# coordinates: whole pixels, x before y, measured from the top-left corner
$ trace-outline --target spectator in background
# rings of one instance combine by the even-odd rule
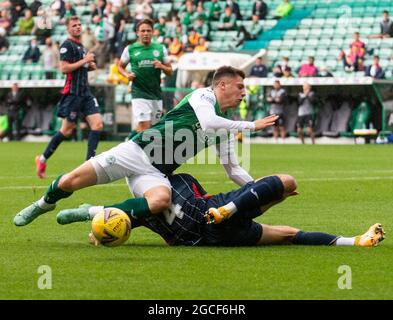
[[[180,41],[178,37],[174,37],[171,42],[168,48],[168,52],[170,60],[176,62],[178,61],[180,57],[184,54],[183,48],[183,44]]]
[[[298,96],[298,104],[299,102],[297,125],[297,132],[300,139],[303,144],[305,143],[303,130],[306,126],[308,136],[312,139],[312,144],[315,144],[315,137],[313,129],[314,123],[314,105],[316,101],[316,97],[314,92],[311,87],[308,83],[303,83],[303,92],[300,92]]]
[[[166,19],[164,15],[160,15],[158,19],[158,22],[154,24],[154,30],[158,29],[160,31],[160,35],[165,38],[167,31]]]
[[[121,84],[128,85],[129,81],[128,78],[119,73],[118,68],[118,64],[120,60],[120,58],[119,57],[115,57],[112,64],[111,64],[109,68],[110,70],[107,80],[108,83],[116,85]]]
[[[276,142],[278,142],[278,137],[281,136],[281,142],[284,143],[286,136],[286,131],[284,125],[284,109],[287,95],[285,89],[281,87],[281,84],[279,80],[274,80],[273,88],[270,92],[267,98],[267,103],[268,101],[270,107],[269,110],[269,114],[272,115],[274,114],[279,116],[278,120],[274,123],[273,128],[273,137]]]
[[[275,77],[279,78],[283,76],[284,72],[284,69],[287,67],[289,67],[289,58],[287,57],[283,57],[281,62],[276,63],[276,65],[272,69],[274,77]]]
[[[9,47],[9,41],[7,39],[6,34],[6,30],[2,28],[0,28],[0,53],[3,53],[7,51]]]
[[[259,18],[257,15],[253,15],[252,18],[252,23],[246,28],[245,26],[241,25],[239,28],[237,35],[237,41],[236,48],[244,43],[244,41],[253,40],[257,39],[260,34],[262,31],[262,27],[259,22]]]
[[[27,9],[24,12],[24,17],[19,19],[18,22],[18,29],[17,34],[20,35],[29,35],[31,34],[34,27],[34,21],[31,10]]]
[[[308,59],[308,63],[303,64],[300,68],[298,72],[299,77],[316,77],[318,74],[318,70],[316,66],[314,64],[314,57],[310,56]]]
[[[260,0],[256,0],[253,5],[252,11],[252,15],[257,15],[261,21],[262,20],[265,19],[268,13],[268,7],[266,3],[264,1]]]
[[[153,8],[151,5],[149,0],[136,0],[135,13],[135,17],[134,26],[136,27],[139,22],[140,21],[147,18],[151,19],[153,15]]]
[[[371,77],[374,79],[384,79],[385,77],[385,73],[379,63],[380,59],[378,55],[375,55],[373,58],[373,64],[367,67],[365,71],[365,76]]]
[[[325,66],[321,66],[319,72],[319,77],[333,77],[333,75]]]
[[[56,14],[56,15],[61,17],[64,13],[65,9],[65,1],[63,0],[56,0],[51,4],[51,8]]]
[[[283,70],[283,72],[282,77],[285,78],[292,78],[294,77],[291,71],[291,68],[289,66],[285,66]]]
[[[209,35],[209,28],[208,23],[206,23],[204,22],[208,20],[203,20],[203,18],[199,16],[194,27],[195,31],[202,37],[205,39],[208,39]]]
[[[220,18],[222,13],[222,8],[218,0],[211,0],[210,6],[208,12],[208,16],[210,21],[219,21]]]
[[[226,7],[230,7],[231,8],[233,13],[236,17],[237,20],[243,20],[243,18],[241,14],[239,4],[235,1],[237,0],[226,0]]]
[[[218,30],[227,31],[236,30],[237,28],[236,21],[236,17],[233,13],[231,7],[226,7],[224,11],[225,12],[221,14],[218,26],[217,27]]]
[[[291,13],[293,9],[293,5],[288,1],[290,0],[283,0],[283,2],[276,8],[275,13],[275,19],[279,19],[283,18],[287,16]]]
[[[27,5],[25,1],[23,0],[10,0],[10,2],[11,6],[7,8],[11,10],[11,26],[13,26],[17,23],[18,19],[22,17],[23,15],[24,10],[27,8]]]
[[[185,11],[181,12],[180,15],[181,23],[186,33],[192,25],[193,23],[194,8],[192,3],[193,2],[189,1],[187,3],[186,1],[186,6]]]
[[[349,72],[356,71],[364,71],[364,59],[366,52],[365,44],[360,39],[359,32],[354,32],[354,41],[350,45],[350,49],[347,55],[344,50],[341,50],[339,56],[338,60],[343,60],[344,69]]]
[[[53,43],[51,38],[47,38],[45,41],[45,46],[42,53],[43,59],[43,63],[45,74],[45,78],[48,79],[53,79],[55,78],[56,70],[59,66],[59,55],[60,57],[59,50],[54,42]]]
[[[6,32],[7,33],[8,33],[11,27],[11,19],[9,15],[9,11],[5,9],[1,10],[0,11],[0,28],[4,29]]]
[[[81,36],[81,42],[87,51],[91,51],[92,52],[96,50],[98,46],[99,45],[96,37],[92,31],[93,30],[89,27],[86,27]]]
[[[208,51],[208,47],[206,43],[206,39],[204,37],[200,37],[198,43],[199,44],[195,47],[194,52],[204,52]]]
[[[114,56],[120,57],[122,53],[123,49],[123,37],[125,29],[126,23],[126,21],[120,7],[118,6],[113,6],[112,12],[113,12],[114,33],[113,42],[113,52]]]
[[[201,18],[202,18],[203,21],[208,21],[209,18],[208,15],[207,15],[203,5],[203,2],[198,2],[198,4],[196,8],[196,12],[193,14],[192,18],[192,22],[195,24],[198,19]]]
[[[41,44],[45,44],[46,37],[47,38],[51,36],[51,32],[53,27],[51,15],[46,12],[45,10],[41,9],[37,12],[37,17],[33,18],[35,19],[35,23],[32,32],[33,35],[35,35],[40,45]]]
[[[41,1],[35,0],[29,5],[29,9],[31,10],[33,16],[37,16],[37,13],[39,9],[42,5]]]
[[[28,48],[24,54],[22,60],[25,63],[37,63],[39,60],[41,56],[41,54],[40,50],[38,46],[37,39],[33,38]]]
[[[114,36],[114,26],[107,17],[100,18],[99,16],[95,16],[93,20],[96,25],[95,32],[96,37],[98,42],[98,46],[95,50],[96,62],[97,68],[101,69],[105,68],[105,64],[109,62],[111,46],[110,45]]]
[[[72,2],[66,2],[64,6],[64,10],[61,12],[60,17],[60,22],[61,24],[65,24],[66,18],[76,15],[76,12],[73,6]]]
[[[389,16],[389,12],[385,10],[382,14],[382,20],[380,23],[380,33],[376,35],[372,35],[368,38],[388,38],[393,37],[393,22],[390,18]]]
[[[26,106],[26,99],[24,94],[19,88],[18,84],[14,83],[11,88],[11,91],[7,94],[6,99],[7,110],[8,122],[8,129],[9,127],[8,134],[9,140],[14,140],[13,130],[14,122],[16,125],[16,129],[17,135],[15,139],[20,140],[21,136],[21,132],[23,116],[23,112]]]
[[[185,46],[185,51],[188,52],[193,52],[196,46],[198,45],[200,37],[198,33],[192,28],[193,29],[190,29],[188,33],[187,42]]]
[[[262,63],[262,57],[258,57],[256,60],[255,64],[252,68],[249,76],[251,77],[266,78],[268,74],[268,70],[266,66]]]

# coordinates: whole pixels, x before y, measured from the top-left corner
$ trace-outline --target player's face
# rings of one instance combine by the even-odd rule
[[[138,30],[137,33],[138,38],[141,43],[145,45],[149,45],[150,44],[153,33],[153,30],[150,25],[146,24],[141,24],[143,25],[140,25]]]
[[[82,30],[81,22],[78,20],[71,20],[68,26],[68,32],[72,37],[76,37],[76,38],[80,37]]]
[[[239,76],[234,77],[236,78],[227,78],[224,80],[225,86],[225,92],[228,99],[228,105],[233,108],[238,106],[240,103],[244,98],[246,94],[246,92],[243,78]]]

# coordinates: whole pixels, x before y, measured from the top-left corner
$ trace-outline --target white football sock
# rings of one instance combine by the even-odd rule
[[[89,213],[90,219],[91,221],[94,217],[96,215],[105,208],[103,207],[105,206],[93,206],[89,208]]]
[[[233,202],[229,202],[229,203],[222,207],[224,208],[228,211],[229,211],[231,215],[237,212],[237,208],[235,204]]]
[[[355,244],[355,237],[341,237],[336,240],[336,246],[354,246]]]
[[[44,199],[44,197],[43,197],[39,199],[38,202],[38,206],[43,209],[46,209],[53,208],[54,204],[47,203]]]

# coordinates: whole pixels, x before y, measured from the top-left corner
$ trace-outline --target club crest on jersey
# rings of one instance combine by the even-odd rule
[[[63,54],[67,52],[67,48],[64,47],[60,49],[60,53]]]
[[[110,155],[108,156],[107,156],[105,160],[108,165],[112,165],[115,164],[116,160],[115,156],[111,155]]]
[[[159,57],[159,51],[158,50],[154,50],[153,52],[153,56],[155,57]]]

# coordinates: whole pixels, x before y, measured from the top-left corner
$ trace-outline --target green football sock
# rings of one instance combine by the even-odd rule
[[[60,175],[53,181],[47,190],[44,196],[44,200],[46,203],[53,204],[62,199],[69,197],[74,192],[69,192],[62,190],[58,187],[58,183],[62,175]]]
[[[138,134],[139,133],[135,130],[132,130],[129,134],[127,138],[127,140],[131,140],[134,136]]]
[[[129,199],[121,203],[105,206],[105,208],[112,207],[117,208],[122,210],[130,216],[137,219],[143,217],[148,216],[146,215],[151,214],[151,212],[149,208],[147,200],[144,198],[132,198],[134,199]]]

